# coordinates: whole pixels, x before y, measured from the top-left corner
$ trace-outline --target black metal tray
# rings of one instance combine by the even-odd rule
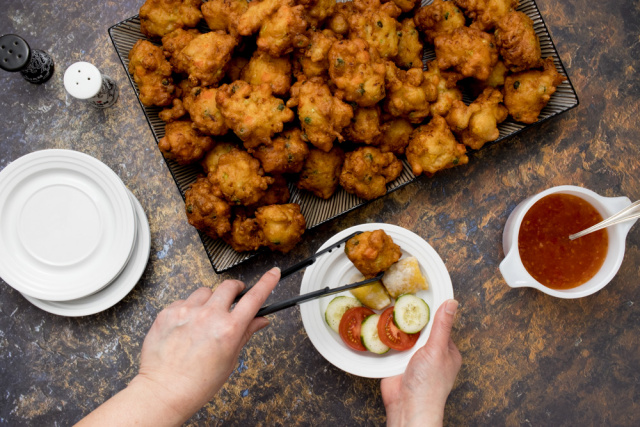
[[[559,72],[568,78],[560,85],[552,96],[547,106],[541,112],[538,122],[528,125],[513,121],[510,117],[499,125],[500,137],[486,146],[497,143],[526,129],[537,125],[577,106],[579,102],[576,94],[534,0],[521,0],[518,10],[525,13],[533,20],[535,30],[539,38],[543,58],[552,57]],[[302,191],[290,183],[291,203],[298,203],[301,207],[301,211],[306,220],[307,229],[311,229],[368,203],[340,188],[329,201],[321,199],[308,192]],[[128,71],[128,53],[139,39],[147,39],[140,33],[140,21],[137,15],[118,23],[109,28],[109,35],[134,91],[139,94],[137,86]],[[214,240],[200,232],[200,236],[213,268],[219,274],[254,257],[257,253],[238,253],[220,239]],[[183,166],[165,159],[170,171],[183,198],[186,191],[201,171],[198,165]],[[162,108],[145,106],[140,103],[157,143],[164,135],[165,124],[158,115]],[[410,183],[416,179],[407,161],[403,159],[404,170],[396,180],[388,184],[388,194]],[[424,59],[425,63],[435,58],[435,52],[428,44],[425,48]],[[423,5],[430,4],[433,0],[423,0]],[[463,98],[467,103],[471,101],[465,93]]]

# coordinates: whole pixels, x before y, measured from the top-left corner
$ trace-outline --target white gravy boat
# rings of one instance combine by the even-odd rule
[[[600,213],[603,218],[607,218],[631,204],[630,198],[624,197],[603,197],[592,191],[581,187],[567,185],[550,188],[524,200],[514,209],[507,220],[503,234],[503,248],[505,256],[499,267],[500,271],[508,285],[513,288],[522,287],[532,287],[552,296],[568,299],[583,297],[597,292],[609,283],[617,273],[624,257],[626,236],[636,220],[624,222],[606,228],[608,235],[608,252],[602,267],[589,281],[575,288],[558,290],[546,287],[532,277],[525,268],[521,260],[518,248],[518,237],[522,220],[529,209],[539,200],[547,195],[559,193],[577,196],[587,201]]]

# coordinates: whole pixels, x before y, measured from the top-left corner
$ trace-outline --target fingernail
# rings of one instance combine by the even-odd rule
[[[278,267],[274,267],[269,271],[275,274],[280,274],[281,272],[280,268]]]
[[[459,304],[458,301],[454,300],[447,300],[445,304],[445,312],[450,315],[455,315],[456,312]]]

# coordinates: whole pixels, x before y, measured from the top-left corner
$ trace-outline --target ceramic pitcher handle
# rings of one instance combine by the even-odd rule
[[[608,202],[612,208],[613,212],[617,212],[628,207],[632,204],[631,200],[627,197],[611,197],[613,198],[608,198]],[[625,240],[628,233],[636,221],[626,221],[628,222],[621,223],[617,225],[621,231]]]
[[[499,265],[500,272],[508,285],[513,288],[524,287],[535,287],[535,285],[528,279],[529,275],[526,271],[522,263],[518,253],[517,245],[512,248]]]

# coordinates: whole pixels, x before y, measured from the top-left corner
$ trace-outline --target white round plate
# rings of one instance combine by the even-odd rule
[[[28,154],[13,162],[0,172],[0,276],[11,286],[20,292],[35,298],[57,301],[77,299],[95,293],[111,282],[123,269],[132,253],[136,230],[135,215],[125,186],[116,174],[107,166],[91,156],[71,150],[44,150]]]
[[[338,233],[326,242],[319,250],[324,248],[356,231],[370,231],[381,229],[385,231],[402,250],[402,258],[414,255],[418,260],[423,274],[427,277],[429,289],[415,294],[425,300],[430,307],[431,319],[413,348],[402,352],[391,350],[381,356],[370,352],[354,351],[345,345],[339,335],[328,326],[325,320],[325,310],[330,301],[338,295],[333,295],[300,304],[300,311],[304,327],[311,341],[319,353],[328,361],[344,371],[361,377],[382,378],[402,374],[413,354],[425,344],[430,333],[435,312],[445,300],[453,298],[453,288],[446,266],[435,250],[419,236],[410,231],[398,226],[379,223],[357,225]],[[306,270],[302,280],[300,293],[303,294],[326,287],[335,287],[351,283],[359,273],[345,254],[344,246],[322,256],[310,267]],[[351,295],[347,290],[344,295]]]
[[[138,200],[130,193],[131,202],[135,208],[138,226],[137,240],[134,246],[133,254],[126,267],[111,284],[95,294],[77,300],[56,302],[37,299],[23,294],[26,299],[39,308],[50,313],[62,316],[73,317],[91,315],[106,310],[120,301],[135,287],[146,267],[150,252],[150,230],[146,215]]]

